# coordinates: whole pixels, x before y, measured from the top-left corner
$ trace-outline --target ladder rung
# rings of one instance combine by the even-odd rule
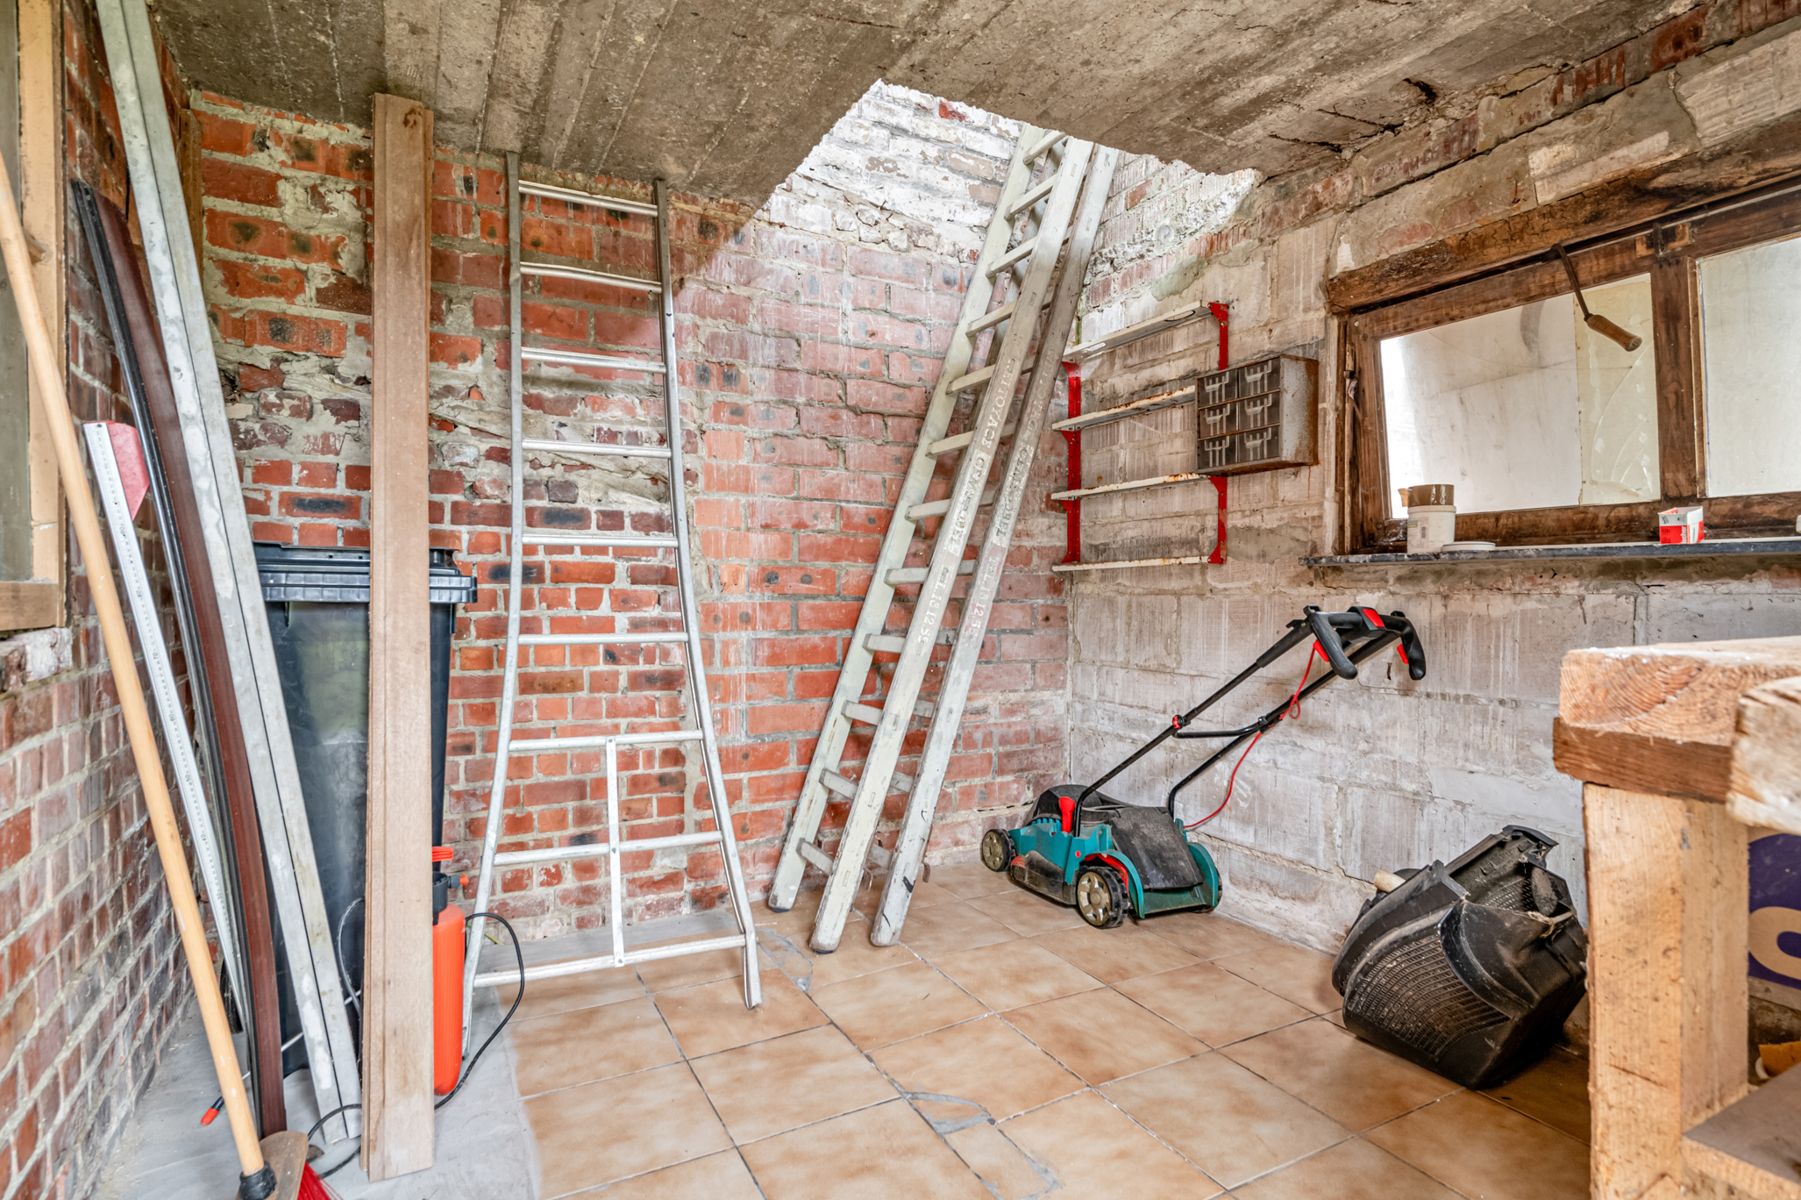
[[[627,213],[654,217],[658,215],[657,206],[653,203],[608,196],[550,184],[520,181],[519,188],[522,195],[530,195],[577,204],[606,208]]]
[[[1036,248],[1038,238],[1035,234],[1016,245],[986,270],[986,275],[992,278],[1030,256]]]
[[[1028,163],[1036,160],[1068,136],[1060,131],[1050,130],[1044,132],[1037,141],[1031,144],[1025,152],[1024,159]]]
[[[521,439],[520,445],[522,450],[530,452],[544,452],[577,455],[660,458],[668,459],[671,453],[670,448],[665,446],[631,445],[598,443],[569,442],[550,439]]]
[[[668,744],[699,740],[703,737],[699,730],[676,730],[653,733],[632,733],[605,735],[552,736],[524,739],[512,739],[508,749],[511,754],[532,754],[560,750],[601,748],[610,743],[621,746]]]
[[[906,584],[919,584],[924,582],[929,571],[929,567],[903,567],[890,570],[884,576],[890,587]],[[956,574],[961,575],[968,575],[974,572],[975,560],[967,559],[960,561]]]
[[[947,512],[952,502],[947,498],[938,500],[924,502],[908,507],[905,511],[905,518],[911,521],[917,521],[927,517],[940,516]]]
[[[1010,301],[971,321],[967,327],[967,332],[973,334],[999,324],[1009,319],[1013,314],[1016,308],[1016,302]]]
[[[1059,173],[1053,172],[1042,181],[1021,195],[1007,210],[1007,217],[1010,219],[1025,211],[1044,199],[1053,191],[1059,178]]]
[[[534,347],[526,347],[521,350],[521,360],[557,365],[578,366],[635,371],[657,374],[664,374],[665,368],[662,363],[655,360]]]
[[[621,956],[606,955],[528,966],[522,975],[526,982],[586,973],[593,971],[724,949],[738,949],[746,946],[746,934],[737,934],[729,936],[691,941],[627,951]],[[511,965],[501,970],[478,973],[474,978],[475,987],[486,987],[517,984],[521,978],[520,972]]]
[[[857,783],[836,772],[828,771],[822,772],[822,781],[829,790],[848,799],[854,799],[858,787]],[[890,791],[906,792],[912,790],[913,778],[898,771],[891,774]]]
[[[968,430],[932,442],[926,448],[927,454],[935,456],[963,450],[974,440],[975,430]],[[1016,433],[1017,424],[1009,424],[1003,428],[1001,436],[1004,438]]]
[[[864,643],[866,648],[875,653],[900,653],[904,645],[905,635],[874,634],[867,637]],[[951,630],[942,630],[933,639],[938,645],[951,645],[955,639],[955,633]]]
[[[917,521],[928,517],[941,516],[948,512],[952,502],[949,498],[924,502],[910,506],[903,513],[908,521]],[[979,499],[978,504],[985,507],[991,504],[995,495],[995,490],[990,488],[984,490]]]
[[[834,864],[832,858],[823,850],[816,845],[810,842],[803,841],[798,844],[797,849],[799,854],[807,863],[824,872],[830,872]]]
[[[679,643],[687,641],[687,634],[682,631],[639,633],[571,633],[521,634],[518,639],[519,645],[636,645],[660,643]]]
[[[524,544],[555,545],[636,547],[643,548],[675,548],[678,540],[672,536],[617,533],[601,533],[533,528],[524,532],[523,540]]]
[[[967,373],[953,380],[948,386],[947,390],[952,393],[962,392],[986,384],[994,375],[996,368],[996,364],[991,364]]]
[[[520,267],[521,275],[560,278],[652,293],[660,292],[662,287],[661,281],[583,267],[539,262],[521,262]]]
[[[845,716],[852,720],[871,725],[878,725],[882,716],[880,708],[872,705],[852,702],[845,705],[843,711]]]
[[[498,867],[578,860],[607,857],[617,853],[658,850],[715,843],[720,839],[717,830],[703,832],[634,839],[622,839],[617,847],[608,842],[495,853],[494,865]]]

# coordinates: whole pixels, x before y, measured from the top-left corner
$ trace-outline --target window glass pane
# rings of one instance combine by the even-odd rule
[[[1567,295],[1384,340],[1380,356],[1393,516],[1403,511],[1395,489],[1419,483],[1454,483],[1457,510],[1475,512],[1657,500],[1661,494],[1657,447],[1655,374],[1649,276],[1638,276],[1585,290],[1591,312],[1605,316],[1645,340],[1631,353],[1585,326],[1573,297]]]
[[[1801,490],[1801,238],[1790,238],[1700,259],[1706,443],[1707,494],[1729,496]]]

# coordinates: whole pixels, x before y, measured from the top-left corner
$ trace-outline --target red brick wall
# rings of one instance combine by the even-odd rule
[[[69,549],[68,622],[58,629],[0,638],[0,1197],[82,1197],[92,1189],[136,1093],[147,1083],[172,1020],[187,995],[164,889],[85,584],[84,563]],[[123,164],[97,27],[86,4],[64,5],[64,147],[67,170],[117,201],[124,197]],[[74,214],[66,215],[68,390],[77,419],[125,419],[110,339]],[[160,553],[149,547],[146,562],[160,563]]]
[[[879,86],[759,212],[676,196],[677,334],[709,671],[735,818],[755,893],[767,882],[969,272],[1012,141],[997,119]],[[207,274],[257,537],[315,545],[367,543],[367,222],[372,172],[367,134],[202,96]],[[437,169],[434,213],[432,518],[434,544],[452,548],[482,586],[459,620],[452,694],[447,837],[472,862],[484,824],[501,681],[508,481],[504,192],[499,160],[443,152]],[[1022,523],[1002,603],[997,604],[932,853],[967,853],[994,805],[1014,805],[1060,766],[1066,646],[1063,601],[1048,565],[1061,554],[1061,518],[1033,504]],[[667,726],[683,711],[679,650],[534,649],[516,715],[526,734]],[[537,549],[526,559],[527,611],[550,610],[559,630],[643,629],[678,605],[670,559]],[[657,472],[540,457],[527,466],[528,524],[576,529],[664,529]],[[555,754],[515,762],[504,826],[506,847],[552,845],[603,828],[604,779],[598,754]],[[523,320],[534,343],[626,349],[653,347],[658,333],[652,303],[548,279],[527,298]],[[569,371],[529,380],[528,421],[583,436],[660,424],[661,395],[639,377]],[[653,271],[648,223],[550,204],[526,211],[527,251]],[[543,933],[601,922],[606,890],[598,868],[555,865],[507,873],[502,907]],[[687,752],[669,749],[622,760],[630,832],[645,836],[676,829],[703,793]],[[716,854],[679,852],[629,861],[630,896],[639,916],[714,904],[723,886]],[[1060,452],[1047,442],[1042,495],[1061,466]],[[645,197],[642,185],[597,179],[595,187]]]

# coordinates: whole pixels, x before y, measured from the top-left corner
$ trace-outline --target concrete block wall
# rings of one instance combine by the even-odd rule
[[[1228,564],[1081,575],[1072,588],[1069,770],[1088,779],[1249,662],[1305,604],[1402,608],[1421,626],[1431,674],[1415,684],[1393,662],[1321,691],[1294,723],[1274,730],[1245,762],[1230,807],[1204,830],[1227,878],[1224,912],[1331,949],[1370,892],[1373,872],[1448,858],[1510,821],[1534,826],[1562,842],[1554,861],[1581,896],[1582,844],[1578,786],[1553,769],[1549,744],[1562,654],[1581,646],[1769,635],[1801,630],[1801,573],[1790,567],[1628,564],[1310,571],[1301,559],[1332,550],[1342,484],[1331,461],[1338,433],[1334,329],[1322,288],[1329,277],[1662,164],[1676,171],[1731,138],[1792,121],[1801,101],[1792,84],[1801,26],[1794,7],[1732,1],[1700,5],[1586,63],[1544,65],[1370,144],[1331,168],[1261,183],[1137,157],[1122,164],[1085,297],[1084,336],[1093,337],[1189,301],[1228,301],[1233,362],[1285,350],[1320,360],[1319,466],[1231,479]],[[1214,489],[1202,482],[1083,502],[1084,558],[1100,560],[1204,553],[1213,546]],[[1087,484],[1195,469],[1193,412],[1182,408],[1095,429],[1083,442]],[[1113,352],[1090,367],[1087,389],[1093,408],[1214,364],[1215,328],[1206,318]],[[1116,786],[1123,798],[1151,802],[1202,756],[1192,743],[1139,765]],[[1298,653],[1219,715],[1226,719],[1274,705],[1296,685]],[[1191,820],[1219,803],[1230,761],[1185,793],[1182,811]],[[1687,171],[1686,194],[1733,185],[1732,164]],[[1768,153],[1781,156],[1786,138],[1772,132]]]
[[[877,85],[759,210],[675,197],[678,343],[702,615],[724,767],[753,893],[766,886],[972,264],[1013,145],[1011,123],[903,89]],[[367,245],[372,153],[367,131],[199,94],[193,100],[202,135],[206,282],[256,537],[312,547],[367,544],[369,358]],[[501,683],[509,477],[504,182],[499,159],[442,153],[434,177],[431,502],[434,544],[452,549],[481,586],[458,620],[451,704],[446,838],[470,864],[484,829]],[[1059,517],[1037,510],[1023,518],[958,747],[931,853],[967,856],[992,807],[1016,804],[1061,768],[1067,653],[1061,585],[1047,568],[1061,554]],[[515,714],[527,734],[671,722],[683,709],[679,649],[534,649]],[[670,560],[556,550],[527,556],[526,611],[550,610],[559,629],[639,628],[677,606]],[[561,528],[662,530],[663,484],[654,471],[541,455],[528,464],[528,524]],[[604,829],[604,772],[597,753],[515,760],[502,832],[505,848],[547,846]],[[570,436],[643,438],[662,422],[660,392],[637,376],[566,371],[529,380],[528,424]],[[651,303],[548,279],[524,304],[524,324],[534,344],[650,350],[658,334]],[[648,223],[550,204],[526,213],[527,252],[579,262],[600,256],[644,275],[655,269]],[[508,871],[499,906],[536,935],[598,925],[604,918],[605,876],[591,864]],[[624,800],[631,834],[669,833],[700,810],[702,781],[691,755],[674,749],[624,758]],[[724,887],[717,854],[676,852],[627,860],[633,918],[713,905]],[[563,182],[642,198],[643,183],[566,178]],[[1047,442],[1042,493],[1061,466]]]
[[[164,1039],[188,994],[173,921],[86,586],[87,568],[70,544],[65,619],[55,628],[0,635],[0,1198],[71,1200],[89,1194],[123,1127],[133,1097],[152,1077]],[[124,200],[124,166],[97,23],[88,3],[61,5],[63,151],[66,176],[87,181],[116,203]],[[71,210],[66,216],[66,385],[77,420],[127,420],[114,353],[92,267]],[[140,525],[147,563],[161,563],[154,536]],[[153,580],[170,613],[163,579]]]

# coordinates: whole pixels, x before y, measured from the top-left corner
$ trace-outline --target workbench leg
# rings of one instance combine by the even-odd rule
[[[1590,785],[1584,788],[1590,923],[1590,1090],[1592,1106],[1591,1196],[1599,1200],[1654,1200],[1676,1196],[1683,1181],[1680,1141],[1684,1132],[1746,1091],[1748,862],[1746,830],[1721,805]]]

